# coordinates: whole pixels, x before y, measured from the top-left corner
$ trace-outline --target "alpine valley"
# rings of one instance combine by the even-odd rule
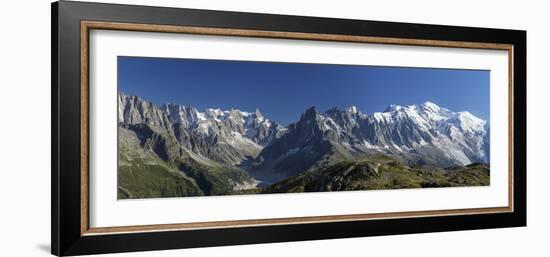
[[[304,111],[299,120],[285,127],[262,115],[260,111],[248,112],[235,109],[228,110],[210,109],[200,111],[192,107],[169,103],[159,106],[136,96],[132,96],[118,92],[118,199],[245,194],[335,191],[464,186],[489,186],[489,123],[467,112],[454,112],[430,102],[405,107],[392,105],[383,111],[367,115],[353,106],[346,109],[332,108],[321,113],[314,106]]]

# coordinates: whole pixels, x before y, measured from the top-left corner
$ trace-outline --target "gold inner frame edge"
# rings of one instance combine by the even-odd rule
[[[80,24],[80,136],[80,202],[81,209],[80,228],[81,236],[87,236],[105,234],[133,233],[184,230],[244,227],[336,222],[374,220],[379,219],[408,218],[459,215],[467,215],[514,212],[514,191],[513,180],[514,176],[513,161],[513,61],[513,45],[506,44],[416,39],[326,34],[274,31],[201,27],[127,23],[88,21],[83,20]],[[508,64],[509,70],[508,79],[509,103],[508,116],[508,134],[509,144],[508,159],[509,163],[508,206],[499,207],[417,211],[359,214],[259,219],[199,222],[107,227],[89,227],[89,100],[89,33],[91,29],[104,30],[111,30],[208,35],[309,40],[380,44],[459,48],[504,50],[508,51]]]

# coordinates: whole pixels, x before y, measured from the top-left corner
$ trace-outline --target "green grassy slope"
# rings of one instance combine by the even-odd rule
[[[489,186],[489,164],[474,164],[445,170],[441,169],[420,167],[416,168],[407,166],[392,158],[381,155],[376,155],[354,160],[341,161],[317,170],[312,170],[269,186],[260,190],[243,191],[238,193],[274,193],[307,192],[340,191],[393,189],[414,188],[447,187],[472,186]]]
[[[244,171],[235,167],[229,167],[194,154],[183,149],[174,148],[169,136],[158,133],[153,133],[150,138],[142,142],[133,131],[125,128],[119,128],[118,190],[118,199],[155,198],[212,195],[225,195],[238,188],[245,188],[253,185],[254,180]],[[155,143],[154,141],[162,142],[162,144]],[[150,147],[147,145],[155,145]]]
[[[193,153],[175,144],[170,136],[156,131],[141,134],[149,135],[145,138],[139,138],[135,132],[126,128],[119,128],[118,199],[154,198],[192,196],[240,194],[308,192],[366,190],[469,186],[489,186],[489,164],[476,164],[448,169],[421,167],[411,167],[393,158],[381,154],[358,157],[354,156],[343,156],[337,151],[321,160],[307,171],[264,188],[254,188],[255,182],[246,172],[238,168],[224,165]]]
[[[138,138],[131,132],[125,129],[119,129],[118,194],[118,199],[139,198],[164,197],[187,195],[192,196],[204,195],[193,179],[187,177],[175,167],[169,165],[154,153],[141,147]]]

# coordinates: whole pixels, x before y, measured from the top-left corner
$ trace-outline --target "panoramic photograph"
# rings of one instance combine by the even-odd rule
[[[118,112],[118,150],[117,199],[134,199],[281,193],[319,192],[490,186],[490,71],[475,70],[328,64],[138,57],[119,56],[117,62]]]

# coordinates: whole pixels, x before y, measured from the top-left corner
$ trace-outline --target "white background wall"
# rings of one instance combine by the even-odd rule
[[[195,0],[191,1],[175,0],[105,0],[109,2],[149,4],[194,8],[331,17],[455,25],[519,29],[528,30],[528,228],[501,229],[346,239],[178,250],[121,254],[116,256],[278,256],[342,256],[346,254],[354,255],[421,256],[493,256],[503,254],[507,256],[547,256],[550,252],[548,248],[550,223],[550,161],[548,156],[550,141],[548,126],[550,98],[550,82],[547,61],[550,57],[550,33],[546,24],[550,22],[546,1],[470,1],[407,0],[361,1],[342,0],[336,1],[304,0],[249,1],[245,0],[218,1]],[[49,255],[50,214],[50,0],[45,0],[4,1],[0,18],[0,150],[0,256],[45,256]]]

